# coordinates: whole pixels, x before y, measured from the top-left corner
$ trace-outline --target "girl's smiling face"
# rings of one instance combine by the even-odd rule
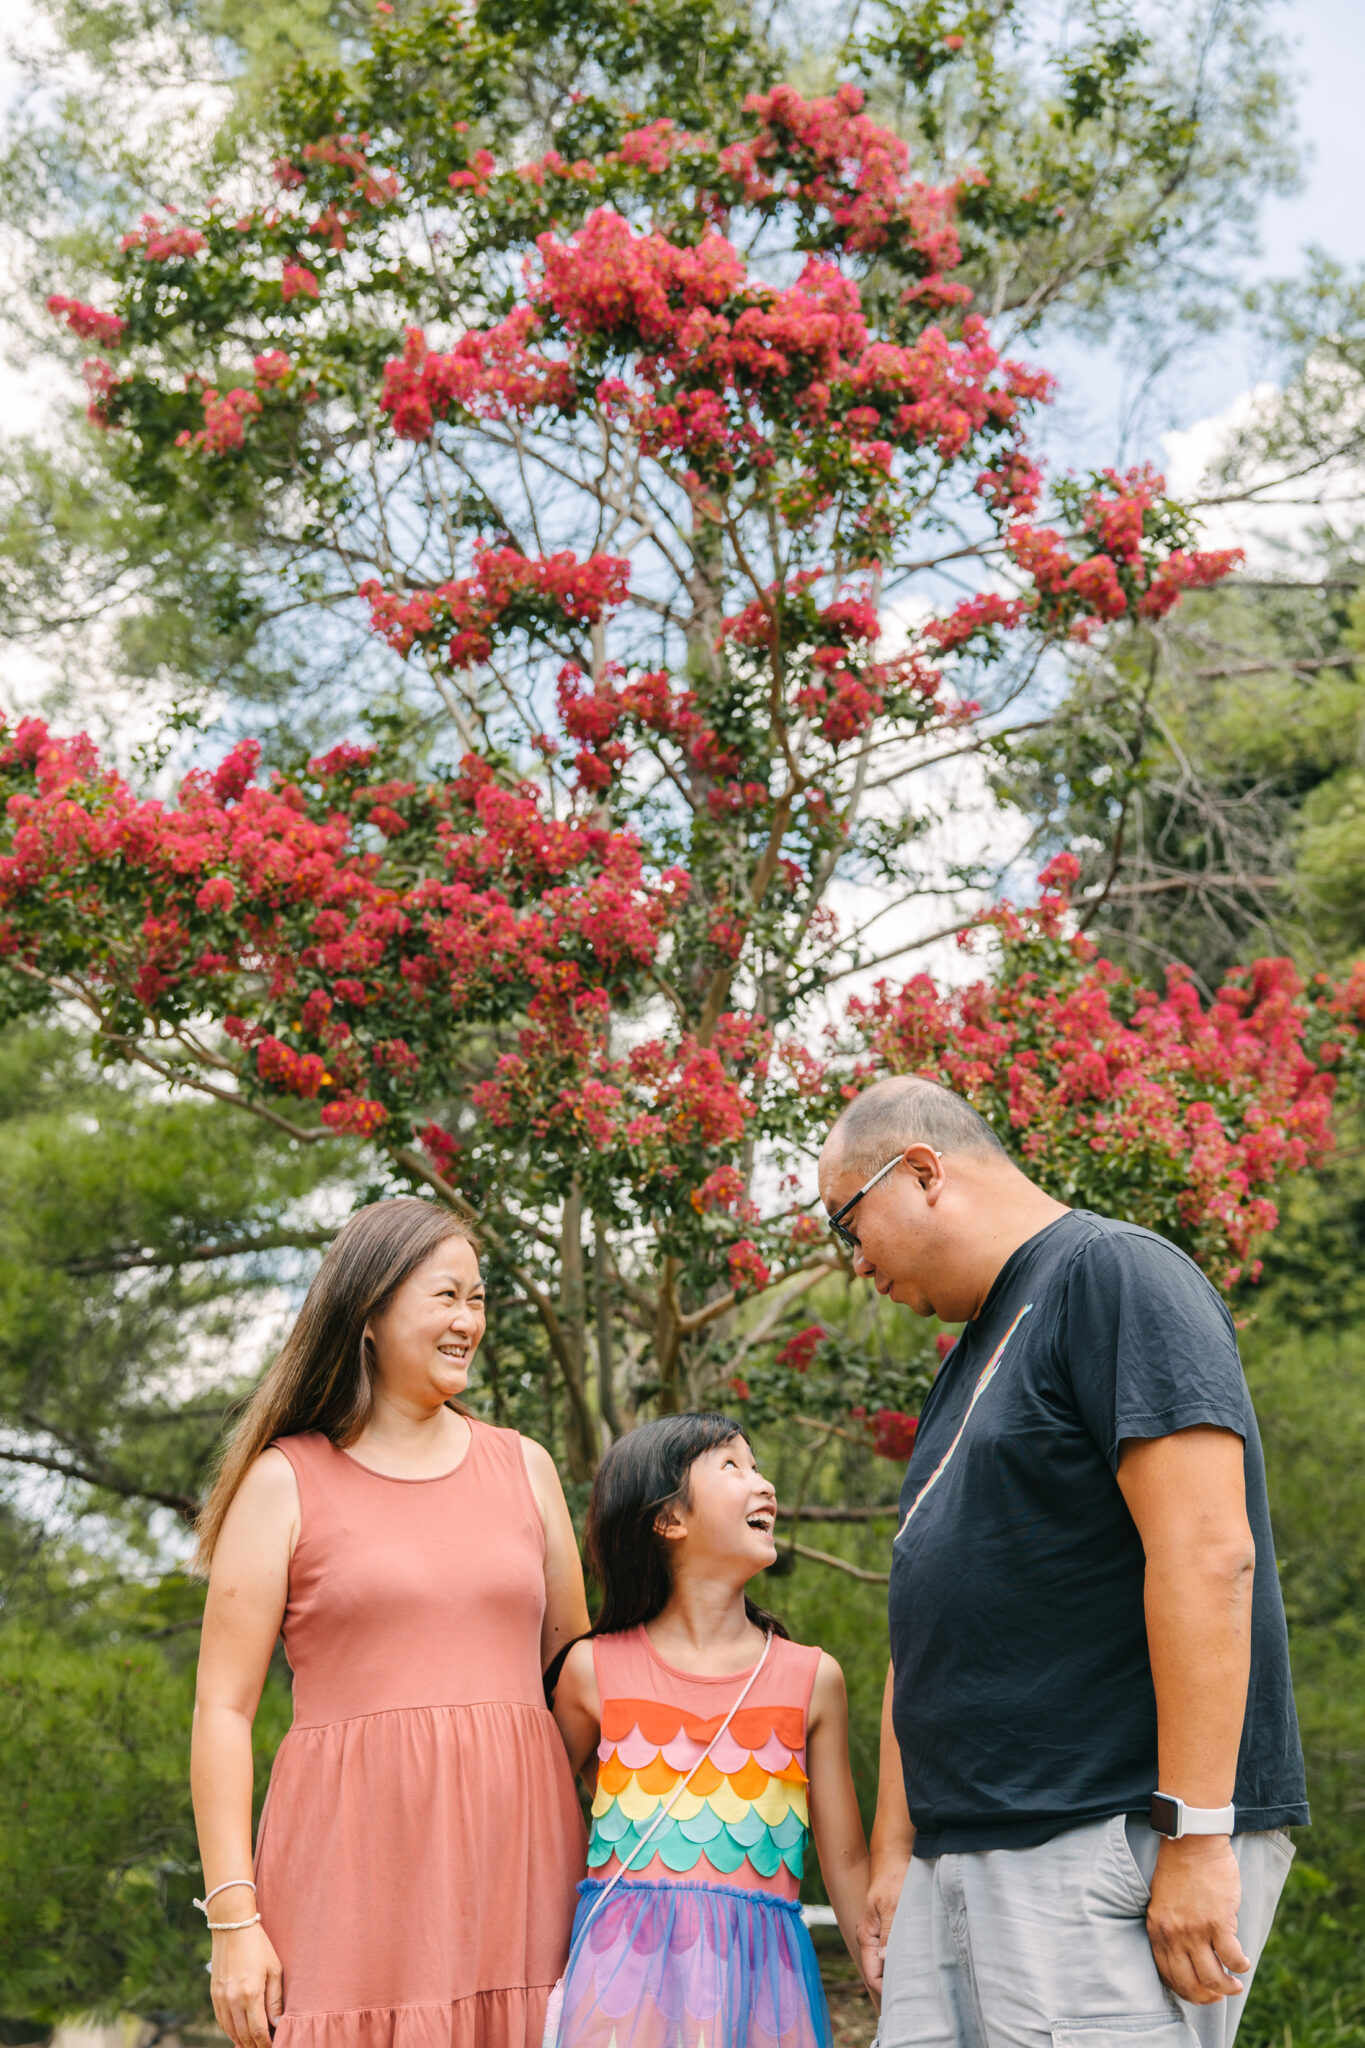
[[[681,1547],[673,1554],[674,1569],[682,1562],[691,1570],[707,1565],[746,1565],[746,1578],[770,1566],[778,1555],[775,1542],[776,1498],[772,1484],[759,1472],[751,1446],[739,1434],[697,1456],[687,1473],[686,1495],[669,1506],[660,1533]]]

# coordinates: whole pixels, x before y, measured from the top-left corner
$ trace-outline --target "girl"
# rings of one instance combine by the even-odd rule
[[[572,1884],[583,1867],[583,1832],[570,1772],[544,1700],[542,1669],[588,1622],[573,1530],[552,1461],[539,1445],[470,1417],[460,1403],[485,1326],[485,1297],[473,1231],[435,1203],[408,1197],[379,1201],[352,1217],[325,1255],[291,1334],[248,1405],[200,1522],[201,1559],[209,1566],[192,1749],[193,1790],[213,1945],[211,1987],[215,2017],[239,2048],[314,2048],[530,2048],[541,2039],[546,2000],[567,1952]],[[252,1720],[280,1628],[294,1679],[294,1721],[278,1751],[252,1862]]]
[[[567,1651],[554,1710],[575,1771],[596,1763],[588,1880],[581,1885],[557,2039],[567,2048],[827,2048],[831,2028],[814,1955],[797,1903],[808,1831],[813,1828],[827,1890],[851,1955],[867,1887],[868,1857],[847,1756],[847,1707],[840,1666],[818,1648],[799,1646],[745,1594],[747,1582],[775,1561],[775,1496],[738,1424],[720,1414],[688,1414],[644,1425],[611,1446],[601,1463],[589,1505],[586,1547],[605,1597],[591,1636]]]

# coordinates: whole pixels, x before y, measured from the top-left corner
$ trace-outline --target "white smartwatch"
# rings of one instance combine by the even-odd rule
[[[1235,1807],[1232,1803],[1217,1809],[1203,1809],[1187,1805],[1181,1798],[1159,1792],[1152,1794],[1149,1812],[1149,1823],[1153,1830],[1171,1839],[1194,1835],[1207,1836],[1232,1835],[1235,1830]]]

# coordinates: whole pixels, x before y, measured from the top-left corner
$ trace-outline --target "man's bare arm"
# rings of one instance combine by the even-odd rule
[[[1251,1600],[1256,1548],[1246,1515],[1243,1440],[1232,1431],[1200,1426],[1160,1438],[1127,1440],[1121,1447],[1117,1479],[1144,1545],[1146,1624],[1158,1719],[1160,1789],[1196,1807],[1223,1808],[1233,1797],[1250,1669]],[[1148,1930],[1160,1976],[1181,1997],[1195,2004],[1213,2003],[1243,1989],[1233,1972],[1251,1967],[1235,1932],[1241,1891],[1239,1870],[1227,1836],[1192,1837],[1161,1842],[1148,1913]]]

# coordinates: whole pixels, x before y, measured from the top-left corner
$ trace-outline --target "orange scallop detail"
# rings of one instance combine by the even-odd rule
[[[671,1792],[682,1774],[669,1765],[661,1753],[657,1753],[645,1767],[636,1773],[636,1782],[641,1790],[649,1794],[665,1795]]]
[[[751,1755],[739,1771],[729,1775],[729,1783],[737,1796],[747,1801],[754,1801],[766,1790],[772,1775]]]
[[[618,1756],[614,1751],[610,1759],[599,1763],[597,1782],[598,1787],[614,1797],[624,1790],[630,1781],[631,1773],[620,1761]]]
[[[603,1739],[614,1745],[626,1739],[637,1725],[643,1737],[659,1749],[683,1732],[693,1741],[707,1742],[717,1733],[725,1717],[723,1713],[701,1718],[666,1702],[613,1697],[604,1702],[601,1727]],[[804,1716],[801,1707],[781,1705],[770,1707],[741,1708],[733,1717],[730,1730],[740,1747],[756,1752],[774,1734],[789,1751],[802,1748],[805,1738]]]

